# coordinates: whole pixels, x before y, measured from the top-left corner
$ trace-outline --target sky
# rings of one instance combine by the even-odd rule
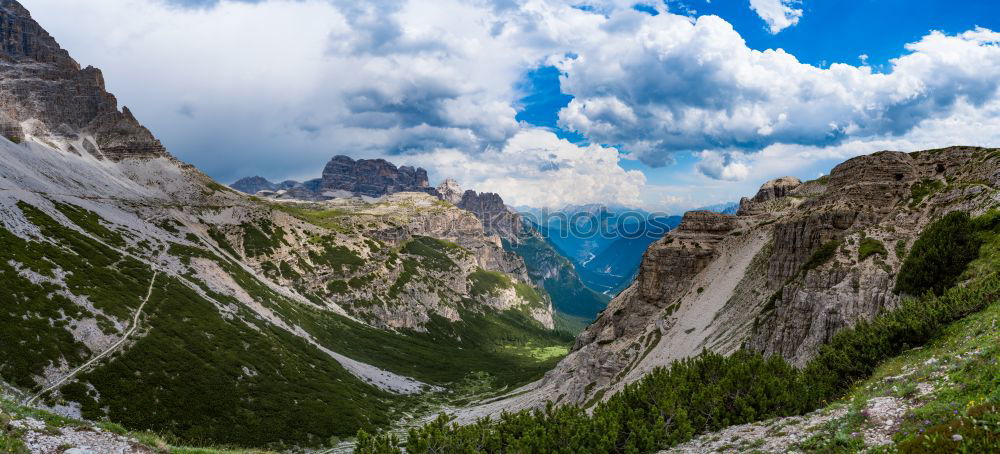
[[[908,151],[955,145],[1000,146],[1000,32],[1000,2],[957,0],[433,0],[20,0],[34,16],[81,64],[102,68],[109,90],[164,142],[170,152],[224,183],[255,174],[274,180],[318,178],[325,163],[337,153],[425,167],[434,184],[450,176],[467,188],[500,193],[509,205],[557,208],[568,204],[605,203],[673,213],[751,195],[768,179],[790,175],[806,180],[819,177],[847,158],[886,149]]]

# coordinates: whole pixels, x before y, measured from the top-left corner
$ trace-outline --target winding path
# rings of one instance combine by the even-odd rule
[[[125,333],[122,338],[103,351],[52,384],[46,387],[25,402],[25,406],[32,406],[42,395],[59,387],[79,373],[116,350],[120,347],[137,331],[139,324],[139,317],[142,315],[144,307],[149,301],[158,272],[155,269],[145,297],[134,315],[131,326]]]

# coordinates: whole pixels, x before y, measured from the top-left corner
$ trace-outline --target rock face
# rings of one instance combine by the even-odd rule
[[[579,350],[590,344],[634,336],[647,328],[650,317],[676,302],[668,295],[676,295],[689,285],[692,278],[707,266],[715,257],[715,246],[725,234],[733,230],[736,224],[733,216],[706,211],[694,211],[685,214],[679,227],[668,236],[650,246],[646,253],[637,278],[626,297],[616,298],[609,306],[608,311],[577,338],[574,349]]]
[[[788,195],[802,184],[801,180],[795,177],[787,176],[766,182],[760,189],[756,195],[752,198],[745,197],[741,199],[737,213],[739,215],[750,215],[755,209],[760,210],[764,204],[772,200],[779,199]]]
[[[796,188],[802,184],[801,180],[795,177],[787,176],[769,181],[762,186],[756,195],[751,201],[759,203],[787,196]]]
[[[535,407],[546,399],[590,406],[654,369],[700,353],[704,349],[727,355],[743,347],[769,355],[780,355],[795,365],[803,365],[840,330],[880,314],[900,303],[892,289],[906,252],[928,224],[954,210],[977,215],[1000,205],[1000,152],[992,149],[957,147],[912,153],[882,152],[850,159],[835,168],[829,177],[804,183],[790,177],[767,182],[753,198],[745,198],[738,217],[703,212],[687,213],[679,227],[648,248],[635,283],[612,301],[598,319],[578,336],[572,353],[542,379],[517,396],[489,404],[458,417],[491,415],[506,410]],[[880,242],[887,251],[860,259],[858,252],[862,239]],[[835,252],[827,262],[803,268],[821,246],[831,244]]]
[[[825,192],[808,198],[793,212],[775,225],[774,250],[767,271],[769,285],[773,290],[773,308],[762,314],[756,330],[748,341],[748,347],[766,354],[778,354],[798,365],[804,364],[837,332],[863,319],[870,319],[899,303],[899,297],[892,292],[896,274],[904,258],[898,252],[907,250],[926,225],[947,212],[957,210],[980,212],[991,202],[987,195],[998,187],[995,169],[975,164],[982,150],[957,147],[918,153],[881,152],[848,160],[833,169]],[[806,272],[802,267],[820,246],[837,241],[837,253],[823,266]],[[882,243],[887,251],[858,263],[858,248],[864,237]],[[913,196],[916,185],[939,185],[941,191],[931,194],[920,204]]]
[[[0,66],[0,133],[17,143],[29,136],[45,141],[49,138],[57,138],[56,142],[77,142],[72,151],[79,154],[88,153],[113,160],[137,157],[154,157],[167,156],[165,149],[153,135],[139,123],[126,107],[119,111],[116,98],[106,91],[102,72],[94,67],[81,68],[57,42],[31,18],[30,13],[15,0],[0,0],[0,59],[4,64]]]
[[[441,199],[449,202],[457,206],[462,200],[464,192],[458,182],[453,179],[449,178],[441,183],[437,188],[438,193],[440,194]]]
[[[435,194],[436,190],[429,187],[427,173],[424,169],[407,166],[397,168],[394,164],[382,159],[368,160],[363,159],[356,161],[348,156],[338,155],[327,164],[323,171],[320,187],[320,191],[344,191],[357,195],[376,197],[399,192],[423,192]]]
[[[472,213],[480,219],[486,232],[508,241],[516,243],[522,228],[522,223],[520,215],[507,208],[502,198],[497,193],[478,193],[472,190],[468,190],[463,194],[461,199],[456,206]]]

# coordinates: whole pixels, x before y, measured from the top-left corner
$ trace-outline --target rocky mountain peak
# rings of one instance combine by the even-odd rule
[[[439,192],[442,199],[456,205],[460,203],[464,195],[464,192],[458,182],[454,179],[448,178],[441,183],[437,188],[438,193]]]
[[[355,160],[345,155],[337,155],[325,167],[322,175],[320,187],[321,191],[344,191],[357,195],[376,197],[399,192],[423,192],[435,195],[437,191],[429,186],[427,173],[425,169],[406,166],[397,167],[393,164],[383,159],[365,160],[367,159]]]
[[[918,171],[912,156],[904,152],[885,151],[877,153],[853,158],[835,167],[830,175],[829,199],[838,199],[842,201],[887,208],[899,200],[908,197],[910,187],[917,178]]]
[[[763,185],[752,200],[755,202],[762,202],[786,196],[793,190],[801,185],[802,181],[796,177],[788,176],[774,179],[767,182]]]
[[[488,234],[495,235],[512,242],[516,242],[518,234],[521,230],[522,224],[520,215],[507,208],[501,196],[495,193],[479,193],[473,190],[466,190],[456,206],[472,213],[482,221],[484,228]]]
[[[802,185],[802,181],[796,177],[788,176],[783,177],[771,180],[762,185],[756,195],[752,198],[744,197],[741,199],[739,209],[737,215],[749,215],[762,204],[788,196],[795,190]]]
[[[89,153],[96,157],[117,160],[136,157],[154,157],[167,156],[164,147],[149,131],[139,123],[127,108],[119,112],[116,98],[106,91],[102,72],[94,67],[81,68],[38,23],[33,20],[27,10],[15,0],[0,0],[0,60],[8,64],[0,66],[0,130],[7,138],[16,142],[30,138],[54,144],[61,144],[76,154]],[[69,144],[81,140],[83,150]]]
[[[261,191],[267,190],[268,191],[273,191],[277,190],[278,186],[263,177],[257,176],[252,177],[246,177],[241,179],[230,185],[232,188],[247,194],[256,194]]]
[[[67,51],[61,48],[52,36],[43,29],[32,19],[28,10],[14,0],[0,0],[0,58],[4,61],[18,63],[29,61],[41,63],[50,63],[62,65],[79,71],[79,66],[70,56]]]

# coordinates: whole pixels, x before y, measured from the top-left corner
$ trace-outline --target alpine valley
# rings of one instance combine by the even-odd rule
[[[553,218],[509,208],[499,194],[466,189],[450,178],[432,187],[426,169],[337,155],[312,180],[275,182],[251,176],[226,187],[173,155],[107,89],[100,69],[80,66],[17,0],[0,2],[0,453],[247,453],[251,452],[492,453],[789,452],[998,452],[1000,446],[1000,150],[967,146],[910,152],[886,151],[849,158],[820,179],[776,178],[735,204],[664,216],[602,205],[568,206]],[[610,235],[583,235],[580,230],[609,228]]]

